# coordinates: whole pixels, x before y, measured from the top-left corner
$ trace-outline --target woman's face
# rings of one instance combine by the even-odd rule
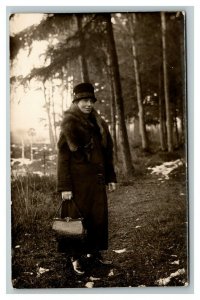
[[[87,114],[91,113],[92,109],[94,106],[94,102],[92,98],[85,98],[87,99],[83,99],[79,100],[77,104],[79,108],[83,113]]]

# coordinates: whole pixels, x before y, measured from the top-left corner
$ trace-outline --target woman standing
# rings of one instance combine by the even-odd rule
[[[93,107],[96,100],[93,86],[89,83],[82,83],[74,87],[74,97],[73,102],[69,110],[65,112],[61,127],[60,137],[58,143],[57,189],[62,195],[64,201],[62,206],[61,217],[65,217],[68,213],[72,217],[78,217],[79,215],[73,202],[75,202],[84,218],[87,231],[87,236],[86,247],[83,249],[77,249],[75,253],[71,253],[71,259],[73,268],[76,274],[84,274],[80,261],[81,255],[88,253],[104,264],[100,251],[108,249],[108,211],[106,189],[107,184],[110,191],[115,190],[116,177],[113,165],[113,146],[111,137],[106,123],[95,110]],[[67,252],[69,247],[65,240],[60,240],[59,245],[60,251]]]

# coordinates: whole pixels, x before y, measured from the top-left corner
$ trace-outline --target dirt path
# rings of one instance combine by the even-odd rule
[[[17,241],[14,247],[15,250],[13,260],[13,285],[17,288],[53,288],[118,287],[159,286],[157,285],[180,286],[187,285],[188,280],[187,275],[187,213],[186,193],[184,181],[178,177],[171,178],[170,180],[159,181],[157,176],[149,176],[138,179],[137,177],[130,185],[120,184],[116,192],[109,194],[109,233],[110,244],[109,250],[104,254],[106,258],[110,259],[114,262],[110,268],[97,266],[85,260],[86,274],[82,277],[78,277],[74,275],[66,258],[62,255],[57,253],[56,248],[56,241],[48,227],[44,223],[42,229],[37,233],[32,232],[23,234]]]

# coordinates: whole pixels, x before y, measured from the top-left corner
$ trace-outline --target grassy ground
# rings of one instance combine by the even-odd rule
[[[27,227],[18,216],[20,211],[18,195],[18,206],[15,205],[16,201],[13,196],[13,234],[12,283],[15,288],[85,288],[87,284],[96,287],[120,287],[157,286],[161,285],[170,286],[185,286],[188,282],[187,215],[186,186],[184,168],[180,168],[172,173],[169,180],[160,181],[157,175],[148,174],[136,176],[129,183],[119,182],[117,191],[109,194],[109,250],[103,255],[113,261],[113,265],[109,267],[96,266],[84,259],[86,274],[82,277],[75,276],[66,257],[57,252],[56,240],[51,230],[51,218],[58,201],[53,193],[53,178],[44,184],[40,194],[39,182],[31,181],[32,190],[27,192],[26,185],[22,180],[21,187],[24,193],[20,195],[23,200],[25,196],[29,204],[25,213],[33,223],[27,221]],[[19,190],[19,184],[14,183],[13,191]],[[38,199],[30,197],[38,191]],[[25,208],[22,204],[21,211]],[[49,192],[45,194],[45,190]]]

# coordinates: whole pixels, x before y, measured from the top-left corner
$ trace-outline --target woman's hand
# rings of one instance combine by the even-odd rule
[[[62,195],[62,200],[71,200],[73,195],[72,192],[73,191],[63,191],[61,195]]]
[[[108,189],[111,193],[112,192],[116,190],[116,183],[112,182],[110,183],[108,183]]]

